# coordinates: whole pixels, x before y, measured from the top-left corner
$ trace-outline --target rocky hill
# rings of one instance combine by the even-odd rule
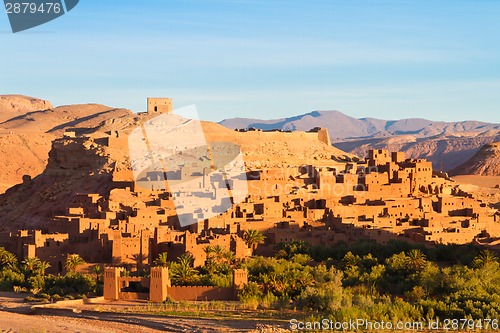
[[[8,189],[0,197],[0,231],[7,231],[34,227],[43,229],[53,215],[58,213],[62,214],[74,202],[79,193],[89,193],[106,194],[110,189],[111,180],[114,163],[103,148],[87,140],[83,141],[78,139],[64,138],[53,141],[47,166],[40,175],[32,179],[25,177],[24,182]]]
[[[133,113],[125,109],[118,109],[98,104],[83,104],[81,105],[71,105],[29,112],[27,112],[16,117],[11,118],[0,123],[0,127],[6,130],[14,131],[35,132],[40,132],[47,133],[58,136],[62,135],[64,131],[69,128],[93,128],[98,126],[104,121],[121,117]]]
[[[0,95],[0,122],[2,122],[16,116],[32,111],[49,109],[53,107],[51,103],[47,101],[27,96],[19,95]]]
[[[62,135],[67,128],[92,128],[97,126],[102,122],[111,118],[118,118],[125,115],[132,114],[130,110],[118,109],[96,104],[64,106],[54,108],[50,102],[35,98],[19,95],[0,95],[0,167],[2,171],[0,175],[0,194],[8,188],[21,182],[23,174],[34,177],[42,172],[47,164],[48,156],[52,141]]]
[[[470,175],[493,176],[500,176],[500,142],[496,142],[484,145],[477,153],[464,163],[450,171],[450,175]]]
[[[436,122],[429,120],[417,118],[396,120],[386,120],[370,118],[355,119],[337,111],[316,111],[305,114],[288,118],[264,121],[255,119],[238,118],[223,120],[220,124],[229,128],[248,128],[252,127],[267,130],[277,128],[285,130],[303,130],[317,126],[328,128],[334,146],[342,150],[361,157],[366,157],[369,149],[388,149],[394,151],[402,151],[412,158],[425,158],[433,163],[434,168],[439,170],[448,171],[458,166],[471,157],[485,144],[500,140],[500,125],[496,124],[473,121],[453,122]]]

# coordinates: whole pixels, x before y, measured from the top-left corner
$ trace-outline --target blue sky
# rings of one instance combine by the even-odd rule
[[[279,1],[265,0],[145,0],[141,1],[115,0],[81,0],[78,6],[63,17],[28,31],[12,34],[6,13],[0,13],[0,94],[17,93],[48,99],[55,105],[93,102],[140,111],[145,109],[147,96],[166,96],[174,98],[174,107],[195,104],[202,118],[217,121],[230,117],[280,118],[318,110],[339,110],[351,116],[396,119],[415,117],[449,121],[474,120],[500,122],[500,1],[488,0],[429,1],[425,0],[378,1],[296,0]]]

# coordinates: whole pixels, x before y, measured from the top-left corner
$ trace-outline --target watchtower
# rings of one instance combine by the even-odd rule
[[[120,281],[121,272],[124,268],[112,267],[105,267],[104,274],[104,290],[103,295],[105,300],[118,300],[120,291],[121,290]]]
[[[166,299],[168,290],[167,288],[171,286],[169,275],[168,268],[164,267],[152,267],[150,270],[150,293],[149,300],[152,302],[158,303],[162,302]]]
[[[147,105],[148,103],[147,112],[150,113],[168,113],[172,111],[172,99],[170,98],[147,98]]]
[[[235,269],[233,272],[233,286],[236,288],[240,288],[247,284],[248,282],[248,274],[247,270],[243,269]]]

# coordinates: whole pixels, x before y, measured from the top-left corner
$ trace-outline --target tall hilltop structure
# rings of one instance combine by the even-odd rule
[[[434,172],[431,163],[423,159],[409,159],[403,153],[371,149],[366,157],[360,158],[341,151],[329,145],[328,131],[316,128],[309,132],[266,131],[258,130],[234,131],[210,122],[202,122],[201,126],[208,145],[227,141],[240,148],[245,165],[239,176],[248,185],[248,192],[241,202],[231,202],[227,210],[215,213],[197,208],[188,214],[194,223],[181,226],[175,203],[177,198],[193,199],[196,192],[143,186],[135,179],[129,156],[128,137],[134,130],[160,114],[171,112],[171,99],[148,99],[148,113],[123,115],[104,121],[95,127],[66,132],[64,136],[53,141],[47,166],[38,177],[25,177],[23,183],[9,189],[0,198],[0,244],[21,258],[35,256],[50,263],[52,273],[64,272],[63,264],[69,254],[78,253],[91,265],[121,266],[133,271],[148,268],[159,253],[167,252],[170,261],[187,252],[193,255],[195,265],[203,265],[207,259],[205,250],[208,245],[220,245],[234,252],[237,258],[245,258],[254,254],[271,254],[276,244],[297,240],[330,246],[340,241],[350,242],[362,238],[370,238],[382,243],[395,239],[424,243],[459,244],[472,242],[490,244],[500,235],[499,212],[461,189],[442,174]],[[185,163],[175,170],[161,171],[167,180],[182,182],[193,181],[201,189],[208,183],[215,193],[227,188],[228,182],[194,170],[194,165],[203,162],[193,152],[185,153]],[[266,234],[266,243],[255,247],[243,239],[246,230],[258,230]],[[144,174],[145,179],[150,181],[159,174]]]
[[[153,98],[149,97],[151,98],[147,98],[147,112],[152,114],[155,113],[168,113],[173,111],[172,99],[170,98]]]

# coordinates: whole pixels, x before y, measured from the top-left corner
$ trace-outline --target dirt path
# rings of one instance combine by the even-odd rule
[[[170,317],[160,317],[132,314],[114,314],[110,313],[94,314],[78,314],[56,315],[29,315],[0,311],[0,332],[5,333],[36,333],[40,332],[51,333],[86,332],[90,333],[99,332],[166,332],[179,333],[190,332],[194,333],[225,332],[258,332],[268,331],[282,332],[271,328],[263,329],[259,327],[270,327],[251,320],[226,320]]]
[[[0,332],[5,333],[54,333],[71,332],[75,333],[80,332],[84,333],[113,332],[142,332],[146,333],[153,332],[161,332],[160,330],[156,330],[129,324],[117,323],[95,320],[76,318],[72,318],[53,316],[45,316],[29,315],[0,311]]]

